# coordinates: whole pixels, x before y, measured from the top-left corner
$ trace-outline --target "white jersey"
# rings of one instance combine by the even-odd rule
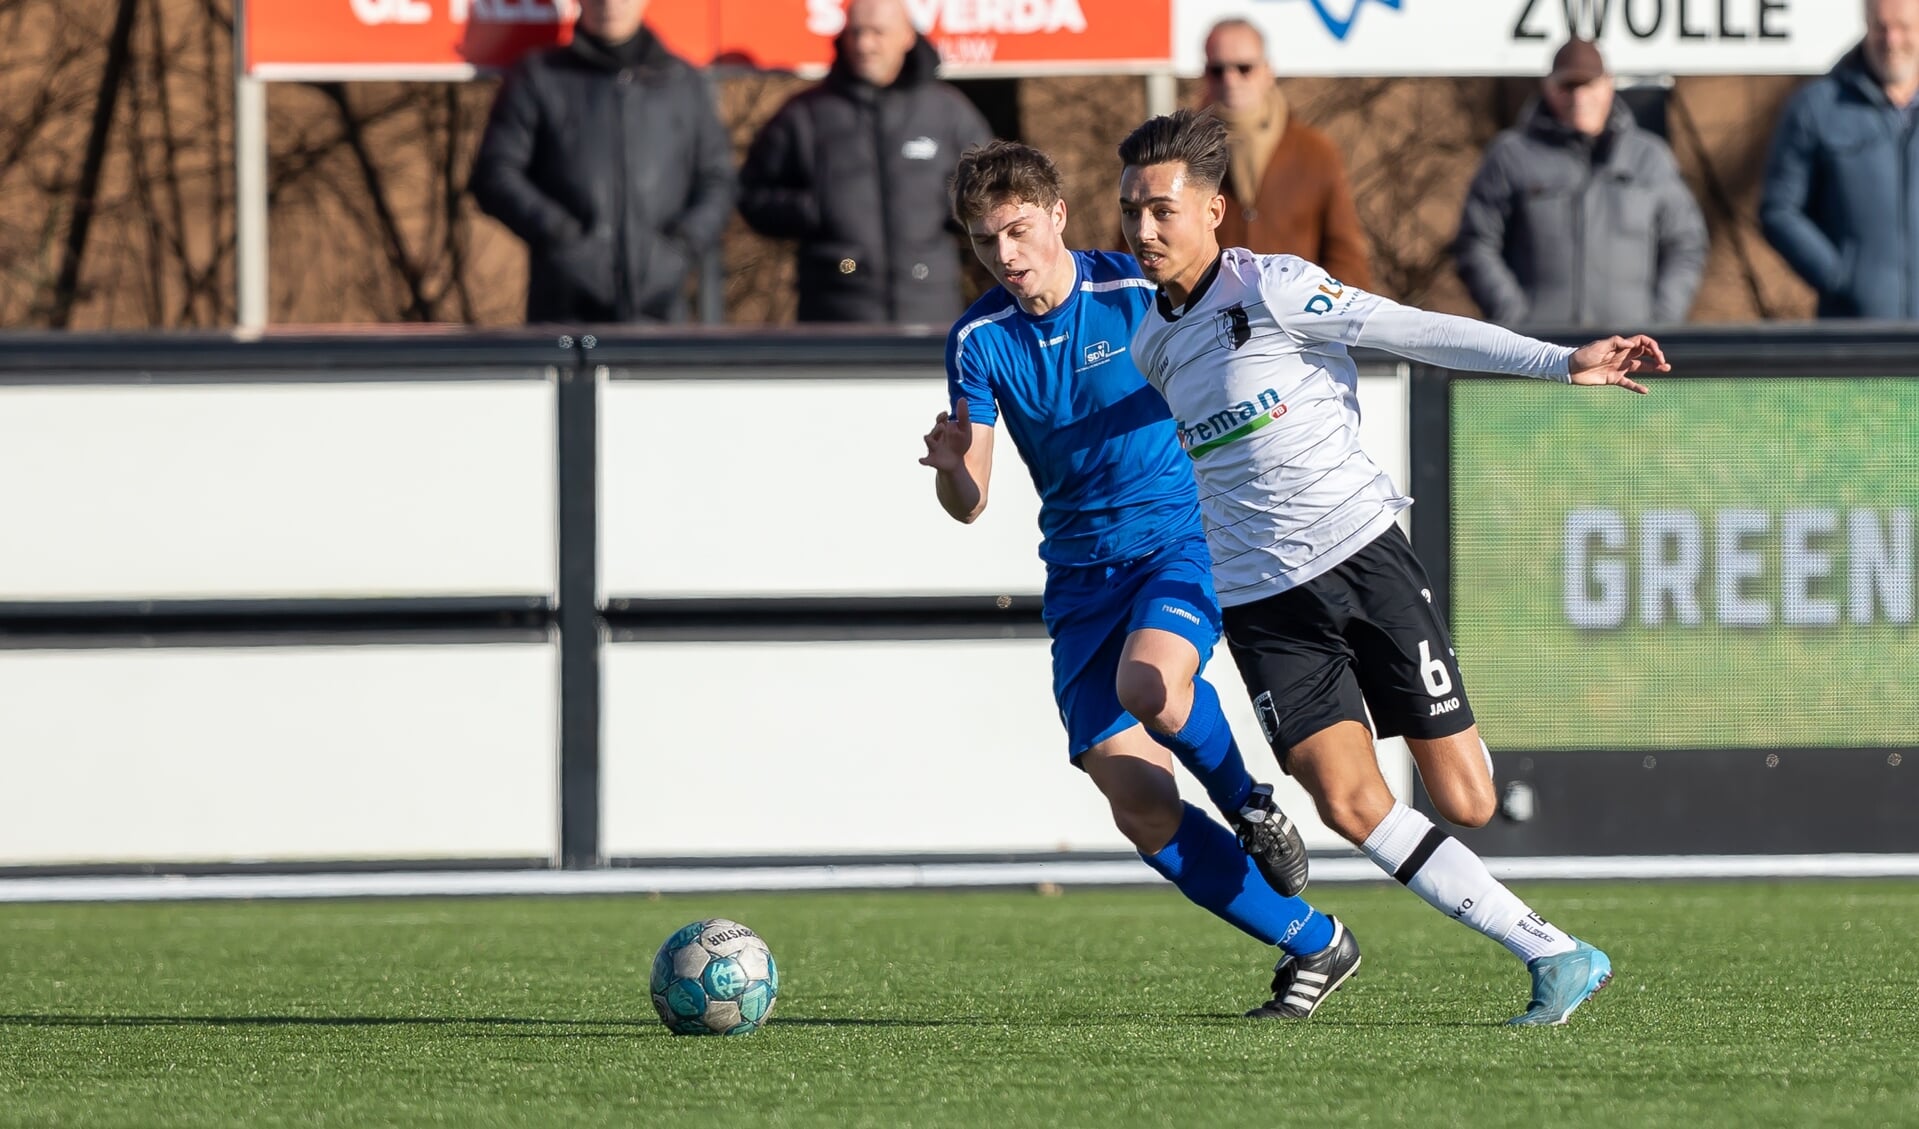
[[[1435,364],[1565,380],[1570,349],[1538,342],[1480,322],[1417,310],[1340,283],[1306,259],[1231,248],[1222,252],[1216,275],[1184,309],[1169,312],[1163,296],[1132,340],[1135,363],[1171,406],[1181,444],[1194,463],[1219,599],[1223,607],[1245,604],[1296,586],[1330,570],[1376,537],[1411,503],[1360,446],[1357,373],[1347,347],[1364,344]]]

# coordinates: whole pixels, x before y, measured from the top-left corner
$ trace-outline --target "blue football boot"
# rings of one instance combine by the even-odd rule
[[[1606,953],[1574,937],[1575,947],[1571,952],[1533,959],[1527,966],[1532,976],[1532,997],[1526,1012],[1508,1021],[1508,1025],[1561,1025],[1588,999],[1609,983],[1612,978],[1611,962]]]

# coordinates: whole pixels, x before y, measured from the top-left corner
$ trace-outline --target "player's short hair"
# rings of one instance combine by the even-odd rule
[[[1062,181],[1056,165],[1045,153],[1022,142],[995,140],[968,148],[961,156],[949,183],[953,216],[962,226],[1008,202],[1029,203],[1048,210],[1062,198]]]
[[[1216,190],[1224,181],[1231,161],[1226,127],[1220,119],[1208,112],[1183,109],[1172,114],[1152,118],[1135,129],[1117,147],[1123,167],[1141,167],[1177,163],[1184,166],[1190,179]]]

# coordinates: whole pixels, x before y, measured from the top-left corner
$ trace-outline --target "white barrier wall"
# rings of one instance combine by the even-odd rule
[[[1047,640],[614,644],[606,654],[603,820],[604,851],[614,857],[1087,850],[1127,851],[1096,788],[1067,760],[1064,734],[1051,697]],[[1276,795],[1314,848],[1344,845],[1314,817],[1311,800],[1276,769],[1231,661],[1221,653],[1209,671],[1255,776],[1277,782]],[[1382,766],[1399,794],[1408,796],[1412,769],[1402,741],[1382,745]],[[1181,788],[1193,802],[1211,811],[1202,791],[1181,772]]]
[[[921,437],[948,401],[943,375],[881,379],[762,379],[608,380],[602,388],[602,590],[613,596],[669,596],[1035,594],[1041,591],[1037,495],[1010,441],[998,442],[988,510],[972,527],[952,522],[934,501],[931,472],[915,461],[925,452]],[[1402,484],[1408,480],[1407,383],[1398,366],[1361,375],[1362,437],[1383,468]]]
[[[1127,849],[1097,793],[1066,760],[1064,735],[1052,701],[1046,640],[627,643],[608,647],[604,679],[603,846],[612,857]],[[943,376],[882,379],[614,379],[603,385],[602,586],[612,596],[743,597],[838,594],[1038,594],[1037,495],[1010,442],[999,446],[988,513],[972,527],[953,522],[935,504],[920,437],[947,400]],[[1361,376],[1362,438],[1384,468],[1403,484],[1409,469],[1405,370],[1394,366]],[[1255,774],[1280,781],[1236,672],[1222,649],[1210,670]],[[1315,819],[1305,794],[1282,779],[1279,796],[1315,848],[1342,844]],[[1382,766],[1402,796],[1409,796],[1412,769],[1402,741],[1381,745]],[[716,818],[714,795],[746,806]]]
[[[0,651],[0,866],[145,861],[551,857],[557,838],[557,649],[549,644],[212,649]]]
[[[0,601],[353,596],[552,594],[556,575],[554,384],[545,378],[487,382],[0,387]]]
[[[921,438],[946,400],[944,379],[612,380],[602,387],[602,588],[608,594],[660,596],[803,594],[926,595],[963,593],[1038,594],[1043,578],[1036,558],[1038,498],[1009,441],[997,455],[987,513],[970,528],[954,523],[933,501],[930,472],[915,461],[926,451]]]
[[[445,645],[0,651],[0,865],[442,857],[551,857],[557,842],[557,668],[551,645]],[[538,381],[0,388],[0,601],[553,593],[556,578],[553,384]],[[1094,790],[1066,764],[1042,640],[612,644],[605,653],[603,851],[612,856],[1125,849]],[[605,381],[602,423],[603,589],[613,595],[741,598],[810,594],[1031,594],[1040,591],[1036,497],[1009,443],[1000,457],[990,513],[973,528],[950,522],[933,502],[919,438],[946,397],[943,378]],[[1362,379],[1367,437],[1389,472],[1406,473],[1405,381],[1391,372]],[[1276,777],[1228,660],[1213,667],[1250,761]],[[1407,780],[1404,752],[1387,752],[1389,775]],[[1297,792],[1282,797],[1303,818],[1311,809]],[[1310,842],[1334,841],[1306,817]]]

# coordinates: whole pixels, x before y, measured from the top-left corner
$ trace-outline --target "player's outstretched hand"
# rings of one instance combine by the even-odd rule
[[[1635,393],[1646,394],[1650,390],[1630,378],[1632,374],[1672,371],[1657,341],[1645,334],[1631,337],[1614,336],[1589,343],[1576,351],[1569,360],[1570,383],[1581,385],[1617,385]]]
[[[937,415],[934,426],[924,437],[927,453],[918,460],[920,464],[940,470],[952,471],[964,468],[966,455],[972,442],[968,402],[962,397],[955,406],[954,413],[941,412]]]

